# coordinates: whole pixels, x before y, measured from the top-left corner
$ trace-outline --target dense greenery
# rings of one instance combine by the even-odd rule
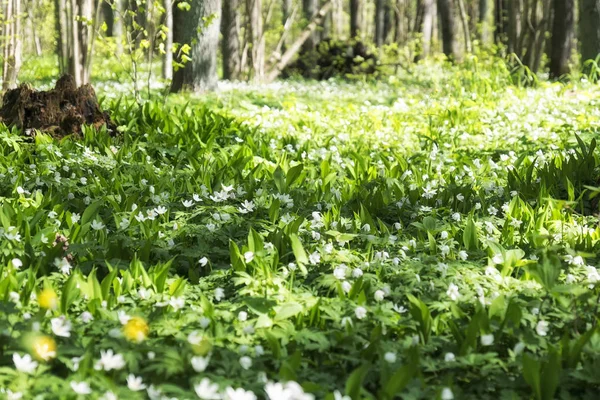
[[[0,386],[8,399],[113,398],[242,399],[264,398],[277,399],[362,399],[596,399],[599,387],[600,333],[597,326],[600,273],[597,269],[600,233],[597,202],[600,155],[597,148],[600,88],[584,81],[564,85],[537,82],[537,88],[516,87],[504,63],[479,63],[473,58],[460,67],[421,63],[413,71],[378,82],[280,82],[268,85],[223,84],[219,93],[197,97],[178,96],[137,106],[125,96],[105,100],[121,131],[117,137],[87,129],[82,141],[66,138],[59,142],[40,134],[33,140],[14,130],[0,129],[0,327]]]

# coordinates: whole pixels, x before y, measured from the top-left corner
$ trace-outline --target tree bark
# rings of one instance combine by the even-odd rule
[[[466,53],[471,53],[472,49],[468,19],[468,17],[465,6],[463,0],[456,0],[458,5],[459,13],[462,26]]]
[[[173,75],[173,27],[173,5],[172,0],[164,0],[164,7],[165,11],[164,20],[164,25],[166,29],[165,36],[164,49],[165,53],[163,59],[162,71],[162,75],[164,79],[168,80],[172,79]]]
[[[351,38],[357,38],[361,33],[364,29],[363,21],[362,16],[363,4],[362,0],[350,0],[350,34]]]
[[[311,21],[317,13],[318,4],[318,0],[302,0],[303,12],[304,17],[307,21]],[[319,40],[318,31],[314,30],[305,42],[302,47],[302,51],[303,53],[315,51],[317,45]]]
[[[282,7],[282,24],[284,27],[288,24],[289,24],[288,20],[289,20],[292,14],[293,5],[293,1],[291,0],[283,0]],[[287,44],[285,38],[284,39],[281,48],[284,53],[287,48]]]
[[[123,0],[115,0],[112,6],[113,10],[113,36],[115,40],[116,48],[116,55],[119,56],[123,53],[123,20],[124,16],[123,9]]]
[[[580,0],[579,13],[579,38],[582,63],[591,59],[596,59],[600,52],[600,2],[597,0]]]
[[[433,28],[434,20],[434,0],[422,0],[423,10],[422,34],[421,57],[426,58],[430,55],[431,49],[432,32]]]
[[[513,0],[508,1],[508,10],[509,14],[508,27],[508,45],[507,49],[509,53],[514,53],[519,55],[517,48],[518,40],[521,34],[522,25],[521,20],[522,20],[521,9],[520,5],[521,1]]]
[[[221,31],[222,35],[221,47],[223,64],[223,78],[229,80],[235,80],[239,78],[240,66],[240,51],[239,28],[239,0],[225,0],[223,4]]]
[[[375,34],[374,41],[376,46],[380,47],[384,44],[385,38],[385,11],[386,0],[375,0]]]
[[[571,55],[574,32],[574,17],[575,5],[574,0],[554,0],[554,19],[552,32],[550,62],[550,78],[558,78],[570,72],[569,63]]]
[[[265,42],[262,13],[262,0],[246,0],[246,4],[249,17],[248,32],[249,36],[248,41],[251,47],[250,52],[252,63],[252,67],[254,75],[254,80],[259,82],[263,80],[265,75]]]
[[[454,35],[455,24],[454,19],[454,12],[451,0],[437,0],[437,2],[440,18],[443,49],[444,54],[450,59],[452,60],[456,59],[456,47]]]
[[[507,35],[508,29],[508,2],[512,0],[496,0],[495,3],[495,36],[494,34],[495,43],[499,45],[506,45],[508,37]]]
[[[191,61],[183,68],[177,69],[173,74],[173,79],[170,92],[178,92],[182,90],[191,90],[195,92],[201,92],[215,89],[218,81],[217,72],[217,53],[220,28],[221,0],[193,0],[190,10],[186,12],[175,8],[175,16],[174,23],[181,24],[181,29],[174,30],[177,38],[173,38],[179,43],[188,43],[191,47]]]
[[[479,0],[479,8],[480,40],[482,45],[488,47],[491,43],[491,32],[492,30],[490,24],[490,12],[492,9],[490,0]]]
[[[3,90],[11,89],[16,87],[17,78],[22,64],[21,13],[21,0],[8,0],[3,11],[5,20],[3,30],[3,53],[4,57],[3,64],[3,79],[2,86]]]
[[[327,0],[313,19],[303,31],[293,44],[288,49],[282,56],[280,60],[276,63],[267,75],[267,81],[270,82],[276,79],[299,51],[304,43],[323,21],[327,14],[331,9],[333,0]]]

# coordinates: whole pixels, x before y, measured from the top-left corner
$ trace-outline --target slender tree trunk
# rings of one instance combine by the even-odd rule
[[[304,17],[307,21],[311,21],[314,17],[317,12],[318,4],[318,0],[302,0],[303,12]],[[313,31],[302,47],[302,52],[311,52],[315,50],[319,40],[318,37],[319,36],[317,31]]]
[[[509,53],[514,53],[518,55],[517,48],[518,39],[521,34],[521,0],[509,0],[508,3],[509,16],[508,31],[508,49],[507,47]]]
[[[223,3],[222,22],[221,27],[223,37],[221,43],[222,47],[223,71],[223,78],[229,80],[235,80],[239,78],[240,65],[240,59],[239,22],[239,0],[225,0]]]
[[[265,72],[265,40],[263,28],[262,7],[262,0],[247,0],[247,8],[249,15],[249,20],[248,29],[249,39],[248,41],[251,46],[251,51],[250,53],[253,67],[254,79],[259,82],[264,80]]]
[[[471,53],[472,49],[469,26],[468,17],[465,6],[463,0],[456,0],[458,6],[460,18],[462,26],[465,45],[465,49],[467,53]]]
[[[389,43],[392,39],[392,33],[394,29],[394,13],[393,8],[391,5],[392,0],[386,0],[384,8],[384,28],[383,26],[384,34],[384,43]]]
[[[148,35],[149,46],[147,50],[147,62],[151,64],[154,54],[155,37],[156,31],[155,33],[154,10],[154,0],[146,0],[146,27]]]
[[[166,29],[165,37],[164,48],[165,53],[163,58],[162,73],[163,78],[167,80],[171,80],[173,76],[173,5],[172,0],[164,0],[164,7],[165,11],[164,20],[164,25]]]
[[[480,35],[480,41],[483,46],[488,47],[491,43],[491,33],[490,18],[491,20],[490,14],[492,10],[491,4],[491,0],[479,0],[479,13]]]
[[[432,33],[434,21],[434,0],[422,0],[423,8],[422,36],[421,58],[426,58],[430,55],[431,51],[431,47]]]
[[[289,18],[291,17],[293,5],[293,1],[291,0],[283,0],[282,7],[282,25],[285,27],[288,22]],[[284,53],[287,48],[287,44],[285,38],[284,39],[282,45],[282,50]]]
[[[113,29],[114,31],[114,14],[111,5],[108,1],[102,0],[102,15],[103,19],[106,24],[106,31],[104,34],[108,37],[112,37],[114,34]]]
[[[331,12],[332,14],[333,33],[336,38],[341,38],[344,34],[344,0],[334,0],[333,8]]]
[[[385,38],[385,6],[386,0],[375,0],[375,22],[374,20],[375,30],[374,41],[376,46],[380,47],[384,44]]]
[[[571,55],[574,32],[574,20],[575,4],[574,0],[554,0],[554,19],[552,33],[550,63],[550,78],[558,78],[570,72],[569,63]]]
[[[4,11],[5,20],[3,32],[4,47],[3,50],[4,57],[3,64],[3,79],[2,86],[3,90],[10,89],[15,87],[22,62],[22,46],[21,11],[21,0],[8,0],[5,6]]]
[[[394,8],[394,18],[395,26],[394,39],[395,43],[401,44],[405,44],[406,38],[407,26],[405,17],[408,17],[408,13],[406,7],[405,0],[396,0]]]
[[[77,0],[70,0],[70,14],[68,17],[68,23],[70,26],[70,35],[71,33],[70,44],[69,65],[68,72],[74,77],[76,85],[79,86],[82,84],[81,65],[82,65],[81,58],[81,46],[78,25],[79,25],[75,19],[79,12]]]
[[[67,7],[66,0],[55,0],[55,28],[58,34],[56,51],[59,59],[59,71],[61,75],[68,72],[68,42],[69,32],[66,17],[66,9]]]
[[[116,48],[116,55],[118,56],[122,55],[123,51],[123,21],[124,15],[123,0],[114,0],[113,6],[113,36],[115,40]],[[172,2],[170,2],[171,8],[172,10]]]
[[[444,54],[451,60],[456,60],[456,47],[454,33],[455,26],[454,17],[454,12],[451,0],[437,0],[437,2],[440,18],[443,49]]]
[[[600,2],[597,0],[580,0],[579,13],[579,30],[578,34],[581,47],[580,49],[582,62],[592,59],[596,59],[600,52]]]
[[[351,38],[357,38],[361,33],[364,29],[363,18],[362,20],[363,4],[363,0],[350,0],[350,34]]]
[[[494,34],[495,43],[499,45],[506,45],[508,40],[508,2],[512,0],[495,0],[495,36]]]

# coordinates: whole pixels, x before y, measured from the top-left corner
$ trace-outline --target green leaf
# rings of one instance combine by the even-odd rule
[[[362,397],[360,395],[363,382],[370,368],[370,364],[364,364],[352,372],[346,382],[345,389],[345,394],[349,396],[352,399],[359,399]]]
[[[296,234],[290,234],[289,236],[292,248],[292,250],[297,262],[300,264],[307,265],[309,262],[308,257],[299,238]]]
[[[62,291],[60,305],[60,310],[62,314],[67,315],[70,306],[75,300],[79,296],[79,291],[77,288],[77,282],[76,273],[72,273],[63,286]]]
[[[275,313],[274,321],[279,321],[287,319],[292,317],[302,312],[303,310],[303,306],[297,303],[293,303],[285,303],[279,306],[274,307]]]
[[[244,260],[236,243],[230,239],[229,244],[230,258],[232,267],[236,271],[245,271],[246,267]]]
[[[472,218],[469,218],[465,227],[463,234],[463,244],[467,250],[476,250],[478,247],[478,243],[477,228]]]
[[[523,375],[525,380],[533,391],[534,395],[538,400],[542,400],[540,373],[541,365],[538,359],[534,358],[528,354],[523,354],[522,365]]]

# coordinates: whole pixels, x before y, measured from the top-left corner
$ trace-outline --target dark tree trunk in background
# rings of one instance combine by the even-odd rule
[[[354,38],[358,37],[360,33],[364,30],[364,27],[362,17],[362,6],[363,8],[362,0],[350,0],[350,37]]]
[[[579,18],[579,39],[581,46],[581,56],[582,62],[592,59],[595,59],[600,53],[600,2],[597,0],[580,0],[580,4],[579,9],[580,13]]]
[[[494,37],[495,43],[499,45],[507,43],[508,19],[508,2],[511,0],[495,0],[495,33]]]
[[[383,45],[385,40],[385,11],[386,13],[385,6],[386,0],[375,0],[375,34],[374,41],[376,46],[379,47]]]
[[[512,0],[503,0],[508,2],[508,11],[509,15],[508,22],[508,44],[507,49],[509,54],[514,53],[519,54],[518,47],[518,40],[521,35],[522,23],[522,17],[519,2]]]
[[[288,20],[291,16],[293,4],[292,0],[283,0],[282,7],[282,25],[285,26]],[[287,40],[284,40],[282,46],[282,52],[285,52],[287,48],[286,41]]]
[[[307,21],[311,21],[314,17],[318,11],[318,0],[302,0],[303,12],[304,19]],[[319,31],[314,31],[305,42],[302,47],[302,52],[311,52],[315,50],[319,40]]]
[[[491,2],[490,0],[479,0],[479,16],[480,32],[480,36],[481,44],[488,47],[491,43],[491,32],[492,30],[490,24],[490,11],[492,11]]]
[[[175,41],[181,44],[189,44],[191,48],[191,60],[184,67],[174,71],[171,92],[178,92],[187,89],[199,92],[216,89],[218,79],[217,74],[217,52],[219,40],[221,7],[221,0],[192,0],[190,11],[181,11],[178,6],[174,8],[174,22],[176,26],[175,33]],[[206,25],[203,19],[210,19],[210,24]]]
[[[383,26],[384,34],[384,43],[390,43],[392,38],[392,34],[394,27],[394,13],[393,8],[391,5],[391,0],[386,0],[384,10],[384,28]]]
[[[163,58],[162,71],[162,77],[165,79],[173,79],[173,3],[169,0],[163,0],[163,5],[165,9],[165,18],[163,23],[166,29],[165,36],[165,53]]]
[[[456,59],[456,47],[454,35],[455,24],[454,17],[454,11],[452,7],[452,0],[437,0],[438,9],[440,18],[443,49],[444,54],[450,59]]]
[[[575,5],[574,0],[553,0],[554,10],[554,19],[552,31],[550,58],[550,78],[557,78],[570,72],[569,64],[571,54],[574,29],[574,19]]]
[[[107,1],[103,1],[102,4],[102,9],[103,19],[106,24],[107,29],[106,30],[105,35],[108,37],[112,37],[114,34],[113,30],[114,24],[114,15],[111,4]]]
[[[423,16],[421,29],[422,37],[421,57],[424,58],[428,57],[430,55],[432,34],[434,21],[435,6],[434,0],[422,0],[423,12]]]
[[[229,80],[234,80],[239,78],[240,66],[240,51],[239,28],[239,10],[240,4],[239,0],[224,0],[223,3],[221,32],[223,37],[221,42],[221,46],[223,63],[223,78]]]

